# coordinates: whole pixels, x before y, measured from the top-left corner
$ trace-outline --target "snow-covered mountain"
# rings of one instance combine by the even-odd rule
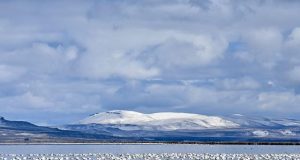
[[[114,125],[119,125],[119,128],[125,130],[162,130],[166,131],[177,130],[192,130],[207,129],[236,128],[240,125],[229,120],[224,119],[220,117],[212,116],[207,116],[198,114],[184,113],[166,112],[147,114],[132,111],[118,110],[111,111],[98,113],[84,119],[79,122],[81,124],[91,124]]]
[[[216,141],[278,141],[282,140],[289,141],[294,141],[300,139],[300,121],[293,119],[275,119],[260,117],[250,117],[237,114],[229,116],[209,116],[197,114],[185,113],[164,112],[158,113],[146,114],[133,111],[117,110],[112,110],[114,111],[103,112],[92,115],[82,120],[76,124],[63,126],[61,129],[65,129],[95,134],[104,132],[109,133],[114,136],[131,138],[133,137],[148,138],[161,141],[168,140],[175,140]]]
[[[132,111],[114,110],[113,111],[103,112],[95,114],[84,119],[77,123],[64,125],[57,127],[48,127],[38,126],[28,122],[22,121],[9,121],[0,116],[0,143],[45,142],[218,142],[255,142],[293,142],[300,143],[300,121],[293,119],[276,119],[260,117],[250,117],[241,115],[221,116],[209,116],[197,114],[166,112],[147,114]]]
[[[242,128],[273,128],[273,129],[285,127],[300,127],[300,120],[292,119],[278,119],[262,117],[251,117],[238,114],[235,114],[231,116],[223,117],[223,118],[227,120],[232,121],[237,124]]]

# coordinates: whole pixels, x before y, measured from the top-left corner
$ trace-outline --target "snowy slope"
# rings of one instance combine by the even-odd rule
[[[132,111],[116,110],[112,110],[114,111],[103,112],[95,114],[87,118],[80,121],[80,124],[95,124],[118,125],[122,125],[122,130],[135,130],[139,129],[150,130],[187,130],[208,129],[234,128],[239,127],[239,125],[231,121],[218,117],[201,115],[197,114],[183,113],[165,112],[149,114],[145,114],[137,112]]]
[[[240,127],[249,128],[274,128],[291,127],[300,127],[300,122],[299,120],[291,119],[276,119],[260,117],[252,117],[241,115],[232,115],[234,116],[222,117],[225,119],[233,122],[239,124]]]

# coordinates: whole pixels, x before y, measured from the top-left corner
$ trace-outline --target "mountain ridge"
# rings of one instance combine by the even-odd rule
[[[191,113],[168,112],[144,114],[139,112],[122,110],[111,110],[113,111],[101,112],[93,115],[84,119],[75,125],[63,126],[68,129],[80,131],[88,133],[96,133],[104,130],[111,133],[116,136],[127,137],[133,136],[152,138],[168,138],[172,137],[178,140],[178,138],[182,138],[186,140],[197,138],[204,140],[210,139],[214,140],[227,139],[241,141],[241,140],[248,141],[252,139],[258,140],[267,139],[285,140],[290,139],[296,140],[300,139],[300,121],[291,119],[276,119],[261,117],[253,117],[243,116],[235,114],[230,116],[209,116]],[[206,121],[207,122],[214,122],[214,125],[210,126],[205,126],[205,123],[198,123],[200,118],[200,122]],[[227,122],[227,126],[215,124],[219,122]]]
[[[248,143],[275,142],[285,142],[300,143],[300,120],[290,119],[276,119],[260,117],[251,117],[235,115],[227,116],[211,116],[189,113],[167,112],[146,114],[133,111],[113,110],[114,111],[101,112],[90,116],[77,123],[50,127],[40,126],[24,121],[11,121],[4,118],[0,118],[0,143],[43,143],[52,142],[59,143],[80,142],[84,143],[95,142],[116,142],[120,143],[125,142],[183,142],[225,143],[237,143],[244,142]]]

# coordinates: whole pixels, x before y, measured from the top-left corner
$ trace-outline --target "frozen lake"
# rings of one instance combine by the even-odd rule
[[[158,153],[156,154],[165,153],[195,153],[199,154],[204,153],[217,154],[215,153],[238,154],[244,153],[249,154],[255,154],[286,153],[290,154],[295,153],[300,154],[300,146],[284,145],[211,145],[189,144],[106,144],[92,145],[88,144],[80,145],[79,144],[73,145],[54,145],[0,145],[0,154],[48,154],[53,153],[58,154],[79,153],[109,153],[113,154],[134,153],[141,153],[139,154],[148,153]]]

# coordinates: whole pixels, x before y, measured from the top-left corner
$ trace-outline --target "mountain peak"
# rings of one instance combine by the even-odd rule
[[[91,123],[100,124],[136,124],[136,122],[141,121],[145,121],[150,118],[146,116],[142,113],[137,112],[133,111],[123,110],[111,110],[113,111],[102,112],[95,114],[80,121],[81,124],[93,124]]]

